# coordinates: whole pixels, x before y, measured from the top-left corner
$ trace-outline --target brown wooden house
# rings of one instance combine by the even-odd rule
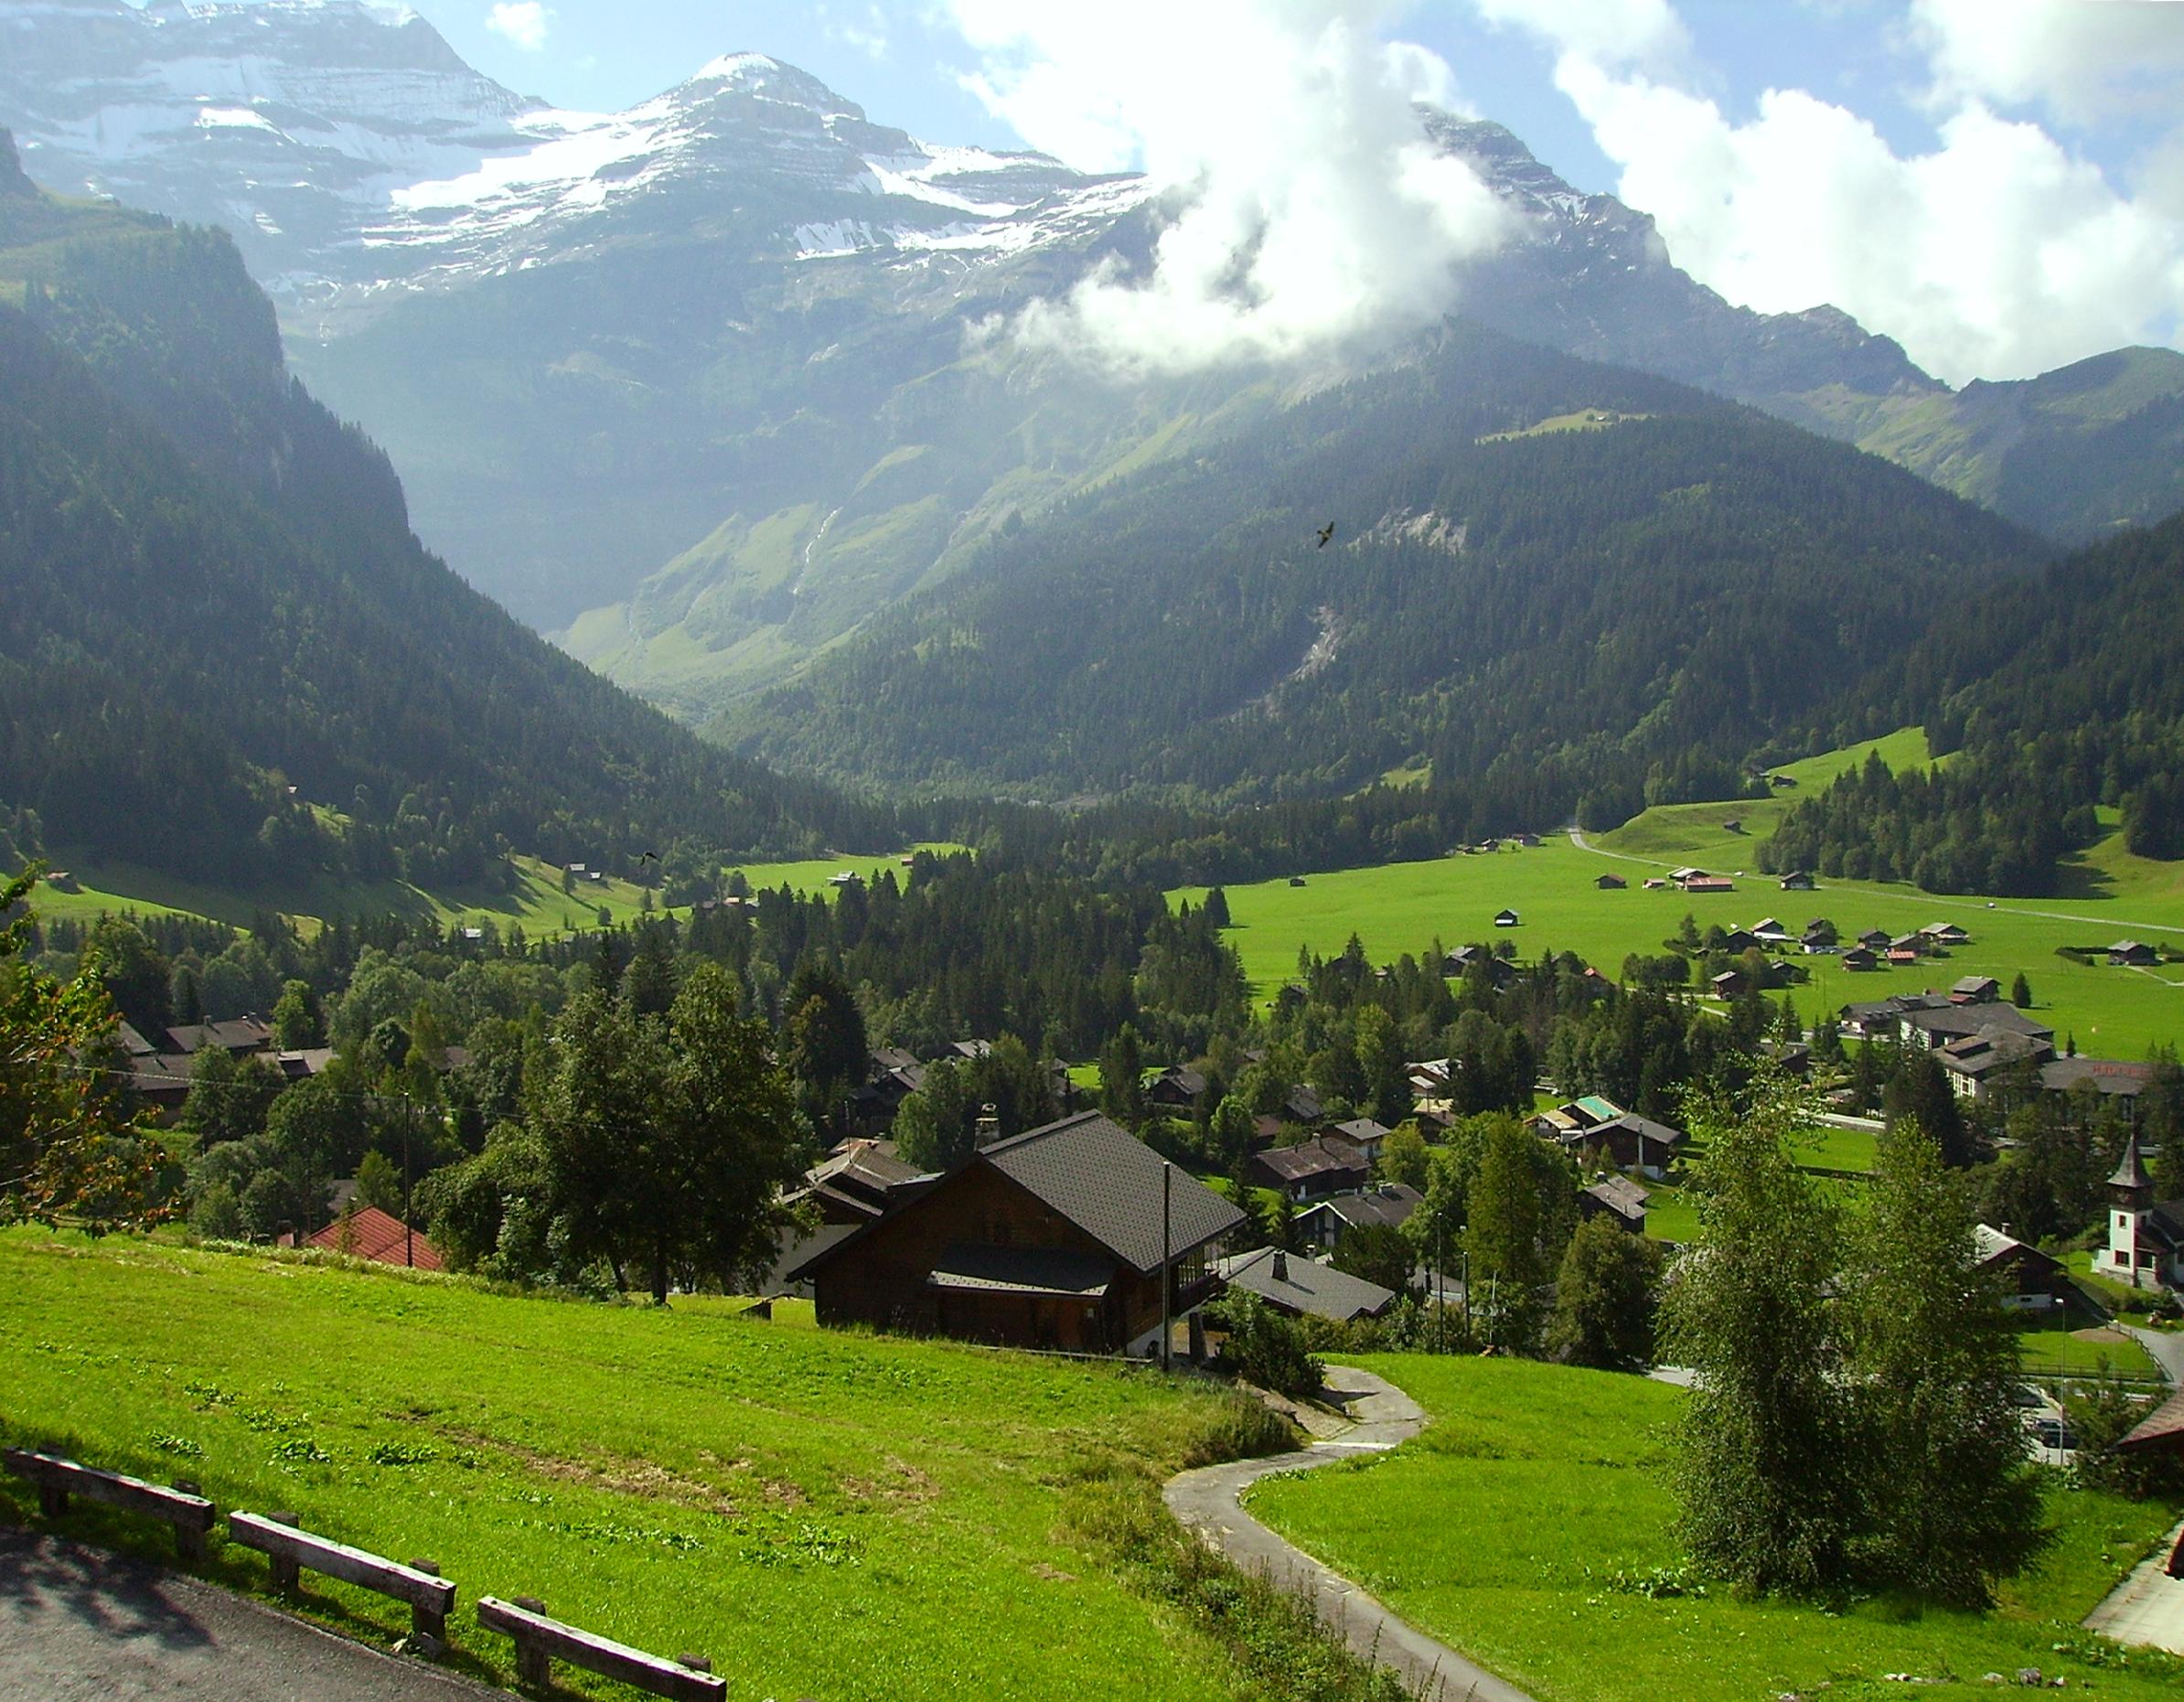
[[[1164,1268],[1172,1277],[1172,1314],[1181,1318],[1209,1298],[1215,1286],[1208,1251],[1246,1220],[1241,1211],[1096,1111],[1060,1120],[991,1145],[901,1208],[817,1252],[785,1277],[810,1282],[822,1325],[857,1324],[1013,1345],[1094,1353],[1141,1353],[1158,1344]]]

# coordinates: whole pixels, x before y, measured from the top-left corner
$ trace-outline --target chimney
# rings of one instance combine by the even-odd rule
[[[1286,1251],[1278,1248],[1274,1255],[1272,1266],[1272,1274],[1275,1280],[1285,1283],[1289,1279]]]
[[[1000,1127],[997,1107],[990,1102],[981,1107],[975,1127],[975,1140],[977,1147],[983,1148],[992,1144],[1000,1139]]]

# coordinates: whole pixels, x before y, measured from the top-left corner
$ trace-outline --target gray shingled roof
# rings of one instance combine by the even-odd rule
[[[1397,1299],[1396,1291],[1298,1255],[1286,1255],[1283,1275],[1275,1274],[1277,1249],[1265,1248],[1217,1261],[1216,1269],[1231,1287],[1244,1290],[1291,1313],[1310,1313],[1340,1322],[1379,1313]]]
[[[1162,1173],[1166,1163],[1151,1149],[1098,1112],[1090,1112],[1049,1124],[985,1148],[977,1158],[1017,1183],[1142,1273],[1158,1270],[1162,1265]],[[1170,1247],[1178,1255],[1230,1232],[1245,1221],[1245,1213],[1183,1171],[1173,1172],[1169,1205]]]

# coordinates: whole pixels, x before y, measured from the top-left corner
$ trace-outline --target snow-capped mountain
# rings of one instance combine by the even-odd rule
[[[755,52],[720,57],[681,85],[619,114],[565,112],[478,75],[413,10],[371,1],[0,0],[0,116],[38,183],[227,227],[281,311],[292,360],[318,394],[383,443],[403,477],[420,530],[475,583],[619,678],[696,712],[795,667],[905,593],[955,571],[993,533],[1095,482],[1257,423],[1298,386],[1338,376],[1243,370],[1120,387],[969,331],[1067,289],[1095,265],[1143,263],[1165,213],[1142,178],[1086,177],[1046,156],[947,146],[885,126],[807,73]],[[1955,396],[1835,309],[1767,316],[1732,306],[1677,268],[1644,213],[1565,184],[1501,126],[1429,114],[1429,129],[1504,199],[1521,235],[1461,277],[1461,312],[1491,327],[1569,353],[1665,375],[1876,447],[2007,511],[2037,469],[1961,454]],[[2107,508],[2056,529],[2106,524]]]
[[[1010,252],[1109,221],[1145,193],[1134,181],[1087,179],[1044,155],[928,145],[878,123],[810,76],[757,53],[723,56],[680,87],[620,114],[573,112],[519,95],[471,70],[417,12],[372,0],[265,0],[196,5],[160,0],[140,11],[120,0],[0,0],[0,120],[15,131],[28,171],[48,187],[98,195],[230,230],[285,311],[318,313],[361,289],[407,283],[434,287],[563,258],[648,222],[667,199],[718,210],[757,196],[776,216],[741,232],[755,252],[802,259],[869,251]]]

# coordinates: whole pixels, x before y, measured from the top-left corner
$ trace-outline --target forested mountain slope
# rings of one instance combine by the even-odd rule
[[[223,236],[108,209],[65,208],[0,172],[0,797],[15,844],[131,859],[183,875],[234,882],[300,866],[456,882],[491,876],[503,849],[604,862],[644,849],[757,851],[888,834],[868,812],[708,747],[549,647],[425,552],[409,530],[401,488],[384,457],[286,377],[273,313]]]
[[[2059,562],[2036,583],[1971,599],[1902,657],[1844,696],[1822,723],[1821,739],[1856,738],[1906,723],[1924,723],[1935,753],[1961,752],[1957,761],[1931,774],[1851,776],[1793,810],[1763,852],[1771,866],[1914,880],[1929,888],[2045,895],[2060,889],[2062,859],[2097,836],[2096,805],[2121,808],[2127,850],[2158,859],[2184,858],[2184,512],[2151,529],[2130,531]]]
[[[913,603],[723,725],[746,751],[835,774],[1061,796],[1140,789],[1244,800],[1346,789],[1397,766],[1429,764],[1437,782],[1522,772],[1615,819],[1652,796],[1684,795],[1902,648],[1979,584],[2033,568],[2044,551],[2029,535],[1872,457],[1658,379],[1581,362],[1454,325],[1430,356],[1406,369],[1328,391],[1250,436],[1124,480],[987,547],[974,571]]]

